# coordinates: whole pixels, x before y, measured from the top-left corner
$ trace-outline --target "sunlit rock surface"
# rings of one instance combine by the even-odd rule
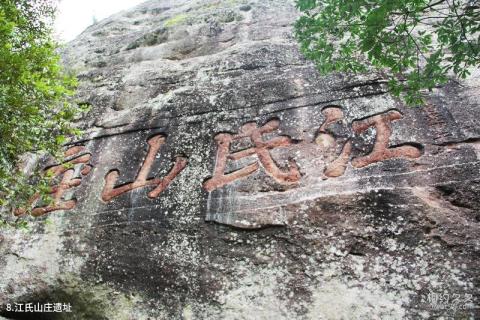
[[[73,313],[55,313],[53,319],[427,319],[442,316],[468,320],[479,316],[480,184],[480,78],[478,70],[464,83],[453,82],[433,92],[424,108],[408,108],[386,92],[385,82],[379,74],[319,76],[314,66],[300,55],[291,27],[297,13],[290,1],[151,1],[95,24],[67,46],[64,58],[66,66],[80,75],[79,102],[91,105],[91,110],[80,122],[85,137],[68,147],[72,169],[57,174],[64,183],[56,207],[34,209],[39,216],[32,232],[2,230],[0,237],[0,304],[60,302],[71,304]],[[18,314],[3,312],[4,317],[19,319]]]

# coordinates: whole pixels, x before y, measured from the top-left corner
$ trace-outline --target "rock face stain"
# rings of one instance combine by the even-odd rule
[[[165,190],[168,186],[175,178],[187,165],[187,159],[183,157],[177,157],[173,166],[167,175],[163,178],[155,178],[149,179],[147,178],[157,154],[162,146],[165,142],[165,136],[161,135],[156,135],[148,139],[148,150],[147,155],[136,178],[132,183],[128,183],[121,186],[115,187],[115,184],[119,176],[119,170],[113,170],[108,173],[105,178],[105,185],[101,195],[103,201],[107,202],[120,195],[135,189],[151,186],[156,186],[153,190],[148,193],[148,198],[156,198],[161,192]]]

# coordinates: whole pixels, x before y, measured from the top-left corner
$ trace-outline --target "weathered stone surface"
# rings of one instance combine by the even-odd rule
[[[474,318],[479,315],[479,241],[480,143],[479,71],[464,83],[453,83],[432,93],[427,106],[409,109],[388,94],[380,74],[354,76],[339,74],[323,77],[299,53],[291,32],[295,9],[289,1],[151,1],[92,26],[68,46],[64,62],[80,74],[79,100],[93,107],[80,123],[86,136],[72,145],[84,145],[93,170],[83,171],[85,163],[76,164],[65,181],[82,181],[65,189],[61,200],[76,200],[73,210],[53,211],[41,216],[31,232],[2,231],[0,238],[0,306],[15,302],[70,302],[76,319],[367,319]],[[435,309],[429,298],[447,298],[450,309]],[[72,319],[72,315],[60,312],[56,317]]]

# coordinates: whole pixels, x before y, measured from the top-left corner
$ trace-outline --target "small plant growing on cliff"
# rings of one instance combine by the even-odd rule
[[[373,67],[387,74],[389,88],[394,95],[403,97],[409,105],[422,104],[425,92],[446,83],[451,74],[463,78],[469,75],[471,68],[480,65],[480,3],[476,0],[351,0],[297,0],[296,4],[302,15],[295,24],[295,32],[305,56],[315,62],[319,70],[324,74],[337,71],[358,73],[365,72]]]
[[[70,102],[76,83],[75,78],[63,72],[59,62],[58,47],[52,37],[51,21],[55,11],[55,3],[48,0],[0,0],[0,152],[0,212],[25,204],[34,192],[40,190],[49,191],[44,178],[32,185],[18,165],[20,157],[28,153],[38,154],[43,153],[57,154],[68,136],[78,132],[70,124],[80,109]]]

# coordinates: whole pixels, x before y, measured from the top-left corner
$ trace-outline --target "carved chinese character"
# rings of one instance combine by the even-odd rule
[[[341,120],[343,120],[344,116],[342,109],[339,107],[334,106],[330,106],[323,109],[322,112],[326,119],[325,120],[319,129],[319,132],[326,133],[327,131],[328,126],[332,124]]]
[[[34,207],[31,213],[35,216],[39,216],[53,211],[62,210],[69,210],[74,208],[76,204],[76,199],[64,200],[65,193],[70,189],[81,184],[82,176],[86,176],[91,171],[92,167],[89,163],[92,154],[85,152],[85,146],[76,146],[67,150],[64,155],[66,159],[64,163],[44,169],[54,178],[62,177],[59,183],[51,187],[50,194],[52,198],[52,203],[46,206]],[[38,192],[30,201],[30,205],[34,206],[39,200],[40,196]],[[24,209],[17,209],[14,213],[19,216],[27,211]],[[76,168],[74,168],[79,165],[79,170],[80,176],[75,176]]]
[[[392,133],[391,122],[398,120],[402,118],[402,114],[396,110],[391,110],[384,113],[368,117],[360,120],[356,120],[352,122],[352,129],[355,134],[359,134],[371,127],[375,128],[376,133],[375,142],[372,150],[368,155],[354,158],[351,163],[354,168],[359,168],[364,167],[370,164],[394,158],[408,158],[413,159],[421,156],[421,149],[411,145],[406,145],[395,147],[389,147],[389,140]],[[337,177],[343,175],[351,155],[352,149],[352,142],[349,138],[345,143],[341,152],[337,159],[327,165],[324,171],[325,176],[330,177]],[[327,117],[321,128],[325,129],[333,120],[337,121],[341,114],[337,111],[333,112],[324,113]],[[342,118],[344,113],[341,113]]]
[[[343,147],[341,152],[339,156],[332,162],[328,164],[325,168],[324,172],[325,176],[330,177],[338,177],[344,174],[345,171],[349,160],[352,149],[352,143],[349,139]]]
[[[280,147],[285,147],[293,144],[292,139],[286,136],[280,136],[264,142],[262,134],[271,133],[279,128],[280,121],[276,119],[268,121],[264,126],[259,127],[253,122],[244,124],[240,129],[239,133],[235,135],[224,133],[216,135],[215,140],[217,144],[217,150],[216,163],[213,176],[204,182],[203,187],[210,192],[216,189],[232,182],[250,175],[259,169],[259,163],[257,162],[250,164],[245,167],[225,175],[227,160],[238,160],[249,156],[256,155],[268,175],[275,179],[279,183],[287,185],[296,183],[300,178],[300,173],[296,164],[292,159],[289,162],[289,167],[287,171],[282,170],[278,167],[270,154],[269,150]],[[249,138],[254,146],[234,153],[230,153],[230,146],[233,141],[242,139]]]
[[[414,146],[406,145],[395,147],[389,147],[389,139],[392,133],[391,122],[402,118],[402,114],[395,110],[391,110],[385,113],[369,117],[365,119],[353,121],[352,126],[353,131],[358,134],[366,130],[370,127],[374,127],[376,131],[376,139],[371,153],[365,156],[356,158],[352,160],[352,166],[356,168],[360,168],[368,165],[374,163],[393,158],[411,158],[411,159],[420,157],[422,153],[420,149]]]
[[[340,107],[332,106],[331,107],[327,107],[322,110],[322,114],[325,116],[325,120],[319,129],[315,142],[325,148],[325,149],[336,148],[339,139],[332,134],[327,132],[328,127],[344,119],[344,115],[342,110]],[[326,166],[324,173],[327,177],[337,177],[343,175],[349,160],[352,145],[348,138],[347,139],[338,158]]]
[[[115,187],[119,174],[119,170],[113,170],[108,173],[105,178],[105,185],[101,197],[103,201],[107,202],[116,197],[122,194],[138,188],[153,186],[155,186],[155,188],[147,194],[149,198],[156,198],[159,194],[165,190],[174,179],[187,165],[187,159],[183,157],[177,157],[172,168],[164,178],[147,178],[155,158],[161,147],[165,142],[165,137],[162,135],[156,135],[148,139],[148,151],[145,159],[135,180],[131,183],[125,184],[121,186]]]

